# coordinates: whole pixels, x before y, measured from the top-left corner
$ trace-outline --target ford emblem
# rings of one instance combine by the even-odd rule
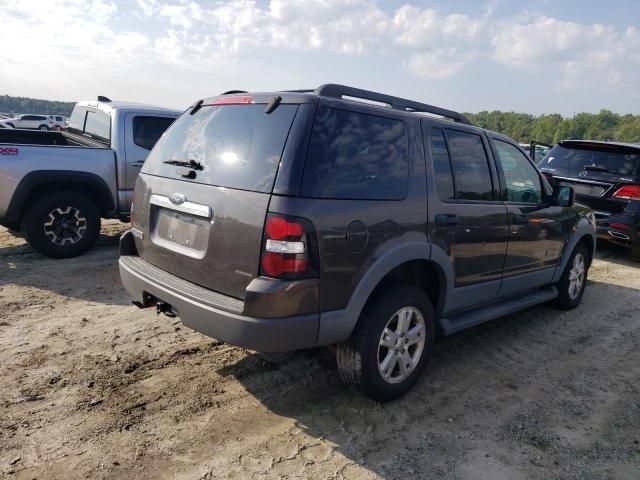
[[[173,193],[169,195],[169,199],[172,204],[177,205],[183,204],[186,200],[185,195],[180,193]]]

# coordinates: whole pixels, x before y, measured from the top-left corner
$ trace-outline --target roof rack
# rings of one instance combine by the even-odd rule
[[[451,119],[455,122],[470,125],[472,123],[463,115],[454,111],[410,100],[366,90],[337,84],[324,84],[314,90],[315,95],[340,99],[347,97],[381,103],[385,104],[394,109],[408,112],[425,113],[432,114]]]

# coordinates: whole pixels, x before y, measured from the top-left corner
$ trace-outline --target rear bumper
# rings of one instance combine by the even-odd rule
[[[597,236],[602,239],[626,245],[631,245],[639,241],[638,230],[640,227],[640,212],[635,212],[614,214],[610,214],[606,212],[596,211],[596,216]]]
[[[180,318],[184,325],[204,334],[237,346],[264,352],[277,351],[285,351],[312,347],[316,345],[319,326],[319,313],[273,318],[260,318],[244,315],[244,301],[225,296],[184,280],[154,266],[136,255],[125,255],[120,257],[119,264],[121,279],[126,289],[137,303],[150,307],[155,302],[163,302],[170,305]]]

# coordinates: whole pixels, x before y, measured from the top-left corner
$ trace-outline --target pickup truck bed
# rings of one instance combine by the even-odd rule
[[[2,129],[0,132],[0,144],[40,145],[49,146],[93,147],[100,148],[108,148],[108,146],[85,137],[67,132],[31,130],[11,129]]]

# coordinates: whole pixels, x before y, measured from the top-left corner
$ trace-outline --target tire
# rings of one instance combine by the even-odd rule
[[[40,131],[49,131],[49,130],[48,126],[44,125],[41,125],[39,128]]]
[[[574,308],[580,303],[586,287],[588,271],[588,264],[589,254],[584,244],[580,243],[575,248],[571,255],[560,280],[557,285],[559,291],[559,295],[553,303],[558,308],[567,310]],[[582,263],[582,269],[580,274],[580,258]],[[577,275],[581,275],[581,278],[576,278]]]
[[[640,262],[640,241],[639,241],[632,245],[632,261],[636,262]]]
[[[366,306],[350,339],[336,347],[336,357],[341,378],[344,382],[353,386],[362,393],[372,399],[381,402],[391,401],[403,395],[415,385],[423,371],[431,354],[435,335],[435,314],[429,299],[422,289],[412,286],[400,285],[382,292]],[[382,345],[382,341],[398,346],[402,341],[383,335],[387,326],[394,337],[401,331],[399,316],[404,311],[410,315],[408,332],[418,327],[422,318],[422,338],[416,343],[409,346],[400,345],[403,356],[398,357],[395,348],[388,348]],[[412,367],[405,372],[401,371],[400,360],[411,360]],[[387,377],[383,376],[385,361],[387,361]]]
[[[66,191],[47,194],[33,203],[24,216],[22,222],[22,230],[29,244],[37,251],[43,255],[53,258],[68,258],[80,255],[86,251],[94,245],[100,232],[100,214],[98,208],[92,200],[79,193],[71,191]]]

